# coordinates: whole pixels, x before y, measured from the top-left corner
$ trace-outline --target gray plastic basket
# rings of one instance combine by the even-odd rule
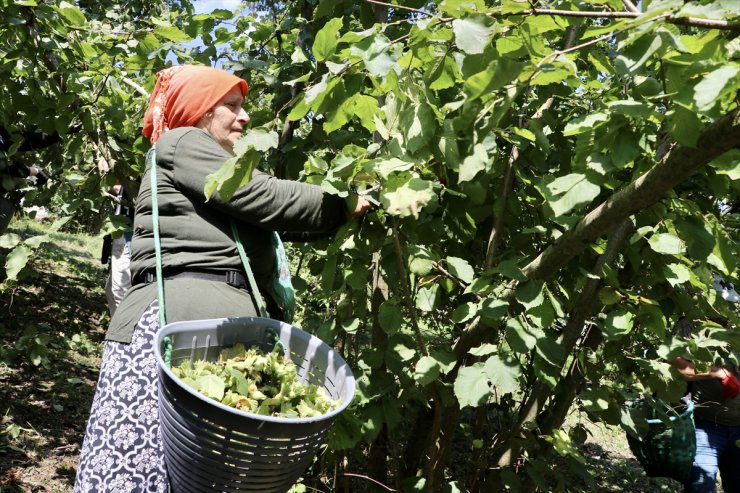
[[[340,355],[319,339],[289,324],[267,318],[246,317],[238,318],[191,321],[168,324],[157,334],[155,350],[159,373],[159,410],[165,459],[172,492],[286,492],[308,467],[337,415],[348,406],[354,395],[355,381],[350,368]],[[206,397],[189,387],[173,374],[163,358],[168,341],[172,344],[171,364],[176,366],[184,360],[216,360],[221,348],[242,342],[246,347],[257,346],[269,352],[276,343],[276,335],[282,344],[286,354],[297,366],[299,378],[304,383],[312,383],[323,387],[331,398],[342,401],[338,409],[319,417],[307,418],[286,418],[256,415],[238,410]]]

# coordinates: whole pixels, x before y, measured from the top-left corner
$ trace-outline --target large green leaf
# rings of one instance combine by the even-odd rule
[[[437,379],[440,374],[440,366],[438,362],[435,358],[428,356],[424,356],[417,361],[414,373],[414,379],[418,381],[422,385],[427,385]]]
[[[165,39],[175,42],[191,41],[192,38],[187,34],[179,29],[178,27],[170,25],[159,25],[154,28],[154,34]]]
[[[475,363],[474,365],[466,367],[460,369],[454,384],[454,392],[461,408],[466,406],[477,407],[485,403],[491,397],[491,390],[489,382],[489,378],[485,370],[486,366],[482,363]]]
[[[548,205],[556,217],[569,213],[574,209],[589,203],[595,199],[599,194],[601,190],[599,186],[591,182],[585,174],[577,173],[572,173],[567,175],[559,177],[548,183],[544,188],[545,196]]]
[[[521,373],[521,370],[517,361],[512,358],[503,358],[498,355],[493,355],[486,360],[485,365],[485,372],[496,390],[499,397],[505,394],[515,392],[518,388],[518,379]]]
[[[82,11],[74,5],[67,2],[63,0],[55,7],[58,12],[74,26],[84,26],[87,22],[86,17]]]
[[[608,339],[618,339],[623,337],[631,331],[633,326],[633,314],[630,312],[622,309],[618,309],[608,313],[603,324],[603,332]]]
[[[466,283],[472,282],[474,275],[474,270],[466,260],[458,257],[448,256],[446,260],[449,271],[455,276]]]
[[[434,113],[427,103],[416,104],[411,110],[403,113],[401,123],[406,129],[406,136],[407,148],[409,152],[414,153],[426,146],[430,142],[436,131],[436,122]]]
[[[378,314],[378,320],[382,329],[389,335],[393,335],[400,329],[403,322],[403,314],[397,305],[387,302],[383,302],[380,307]]]
[[[694,88],[694,99],[699,110],[706,111],[712,108],[721,94],[725,92],[735,94],[740,86],[740,78],[737,77],[740,72],[740,66],[736,65],[730,65],[721,67],[707,74]]]
[[[478,173],[485,171],[488,165],[489,158],[485,148],[482,144],[476,144],[473,149],[473,153],[465,158],[459,168],[459,176],[458,180],[461,182],[473,180]]]
[[[468,54],[477,54],[482,53],[488,44],[494,28],[488,25],[487,18],[483,16],[479,17],[469,17],[462,19],[455,19],[452,24],[455,37],[456,45],[464,52]]]
[[[402,173],[391,178],[386,185],[388,187],[380,194],[380,201],[384,208],[389,214],[404,217],[410,216],[418,217],[421,210],[429,204],[434,202],[435,196],[433,183],[407,173]]]
[[[681,239],[674,235],[669,233],[659,233],[651,236],[648,241],[651,248],[656,252],[669,255],[679,255],[685,251],[685,243]]]
[[[323,61],[330,57],[335,51],[338,41],[338,35],[339,31],[343,26],[343,18],[333,18],[328,21],[316,35],[314,41],[312,48],[312,52],[317,61]]]
[[[19,273],[27,264],[33,253],[33,250],[24,243],[18,245],[8,253],[5,262],[6,280],[16,280]]]

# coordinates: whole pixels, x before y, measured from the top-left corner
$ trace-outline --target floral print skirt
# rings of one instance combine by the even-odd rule
[[[102,360],[100,374],[84,440],[74,489],[74,493],[135,492],[151,492],[164,493],[169,491],[159,427],[158,406],[157,365],[154,354],[154,336],[159,328],[158,305],[156,299],[147,309],[137,324],[130,344],[111,341],[106,342]]]

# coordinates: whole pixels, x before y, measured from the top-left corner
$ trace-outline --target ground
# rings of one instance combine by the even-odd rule
[[[79,451],[97,377],[100,349],[108,316],[103,289],[106,271],[98,260],[101,240],[81,235],[56,234],[52,241],[41,246],[33,262],[38,277],[22,280],[15,289],[0,292],[0,447],[0,492],[67,492],[72,490]],[[24,236],[44,233],[31,223],[12,224],[11,231]]]
[[[106,271],[99,261],[100,239],[81,235],[55,234],[50,242],[44,244],[32,263],[38,277],[23,279],[16,288],[0,292],[0,435],[0,493],[31,492],[67,493],[72,491],[77,461],[96,381],[104,332],[109,320],[103,289]],[[622,430],[589,424],[590,437],[581,448],[595,481],[592,491],[648,493],[682,491],[677,482],[662,478],[647,478],[630,452]],[[11,231],[24,237],[45,233],[39,225],[25,221],[11,225]]]

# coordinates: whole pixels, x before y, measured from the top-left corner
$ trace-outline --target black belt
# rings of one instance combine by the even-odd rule
[[[164,279],[167,280],[178,278],[186,278],[207,280],[223,282],[234,287],[241,289],[247,289],[248,285],[245,277],[240,271],[228,270],[230,271],[218,272],[186,271],[182,271],[174,273],[164,273]],[[133,284],[148,284],[156,281],[156,273],[151,271],[147,271],[135,278]]]

